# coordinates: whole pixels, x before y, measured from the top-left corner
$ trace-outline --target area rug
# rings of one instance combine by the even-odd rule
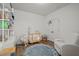
[[[32,46],[31,46],[25,49],[25,52],[24,50],[23,56],[58,56],[58,55],[57,51],[53,48],[48,47],[47,45],[41,44],[37,44]]]

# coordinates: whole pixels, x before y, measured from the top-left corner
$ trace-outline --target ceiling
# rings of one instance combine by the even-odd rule
[[[50,13],[55,11],[61,8],[66,6],[67,5],[69,4],[67,3],[13,3],[12,5],[14,6],[12,7],[18,10],[27,11],[25,12],[30,12],[42,15],[46,15],[50,14]]]

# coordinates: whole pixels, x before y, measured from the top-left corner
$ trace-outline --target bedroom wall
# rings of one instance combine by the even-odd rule
[[[79,4],[70,4],[65,7],[55,11],[55,12],[52,13],[46,16],[46,22],[47,24],[50,19],[53,23],[49,26],[50,25],[46,25],[47,27],[47,33],[50,39],[50,40],[54,40],[51,38],[58,39],[62,39],[70,43],[74,42],[74,41],[76,38],[75,39],[75,34],[79,33]],[[53,33],[49,32],[52,31],[53,31]],[[78,39],[78,41],[79,41],[79,40]],[[71,41],[72,41],[73,42],[71,42]]]
[[[18,38],[19,38],[25,34],[27,35],[28,31],[28,27],[30,27],[30,31],[32,32],[39,31],[42,33],[45,33],[45,25],[44,27],[45,23],[44,25],[45,17],[44,16],[38,15],[33,13],[21,11],[22,10],[15,10],[15,34],[17,37]]]

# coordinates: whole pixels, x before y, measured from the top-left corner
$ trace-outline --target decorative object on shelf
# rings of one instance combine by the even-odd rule
[[[1,32],[0,30],[0,41],[2,41],[2,37]]]
[[[2,19],[2,12],[0,10],[0,19]]]
[[[14,7],[13,9],[11,2],[10,5],[12,10],[11,14],[12,14],[13,21],[14,19],[14,12],[13,14],[14,10]]]
[[[8,29],[9,22],[6,20],[0,20],[0,29]]]

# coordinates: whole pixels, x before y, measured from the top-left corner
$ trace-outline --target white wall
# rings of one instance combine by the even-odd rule
[[[51,37],[55,38],[53,39],[59,38],[57,39],[62,39],[66,41],[71,43],[75,40],[75,36],[74,38],[75,33],[79,33],[79,4],[71,4],[69,5],[54,12],[46,16],[46,21],[47,23],[50,19],[51,20],[55,23],[52,24],[52,26],[48,26],[47,24],[47,29],[48,31],[47,32],[50,38]],[[53,30],[55,32],[50,36],[50,34],[51,34],[49,30]],[[52,40],[51,38],[50,40]],[[50,29],[51,28],[53,29]],[[72,41],[72,42],[71,42],[71,41]]]
[[[29,33],[28,32],[28,27],[32,28],[31,29],[30,31],[32,32],[39,31],[43,33],[45,33],[45,28],[44,24],[45,26],[44,21],[45,21],[44,16],[39,15],[28,12],[25,12],[20,10],[16,10],[15,13],[15,35],[19,38],[21,35]]]

